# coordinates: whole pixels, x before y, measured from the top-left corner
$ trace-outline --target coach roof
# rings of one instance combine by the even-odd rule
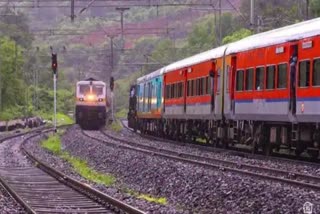
[[[223,56],[226,48],[228,46],[220,46],[222,47],[215,48],[211,50],[192,56],[179,61],[173,63],[169,65],[165,68],[165,73],[175,70],[188,67],[189,66],[201,63],[202,62],[212,59],[214,59],[219,58]]]
[[[137,82],[138,84],[149,80],[155,77],[162,75],[164,71],[165,67],[161,68],[153,72],[141,77],[137,79]]]
[[[250,50],[279,44],[284,43],[290,41],[311,37],[320,34],[320,18],[316,18],[311,20],[284,27],[273,30],[258,34],[253,35],[231,44],[228,48],[226,52],[227,55],[231,54]]]

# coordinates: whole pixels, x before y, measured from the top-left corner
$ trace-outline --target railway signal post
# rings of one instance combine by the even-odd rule
[[[52,53],[52,65],[53,75],[54,91],[54,128],[55,132],[57,132],[57,128],[56,115],[56,88],[57,76],[58,64],[57,59],[57,55],[56,53]]]

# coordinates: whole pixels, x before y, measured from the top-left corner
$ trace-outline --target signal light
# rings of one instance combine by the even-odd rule
[[[110,79],[110,88],[112,92],[114,88],[114,79],[112,76]]]
[[[58,65],[57,58],[57,54],[53,53],[52,54],[52,69],[54,74],[58,73],[57,72]]]

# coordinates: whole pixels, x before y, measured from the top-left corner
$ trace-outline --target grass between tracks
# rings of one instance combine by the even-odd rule
[[[79,158],[71,156],[68,152],[62,150],[61,145],[60,132],[56,135],[50,135],[49,138],[41,143],[41,146],[47,150],[58,156],[69,163],[77,173],[78,173],[83,177],[93,182],[107,186],[115,185],[117,179],[113,175],[100,173],[89,167],[86,161]],[[151,195],[136,192],[133,190],[120,188],[126,193],[137,198],[145,200],[151,202],[163,205],[167,205],[167,199],[163,197],[155,197]]]
[[[120,121],[116,119],[115,122],[114,120],[110,126],[110,128],[112,131],[119,132],[121,131],[123,127],[122,126],[120,123]]]
[[[147,201],[163,205],[166,205],[167,203],[167,199],[164,197],[160,197],[158,198],[151,195],[147,194],[138,193],[133,190],[129,189],[125,189],[127,190],[123,190],[130,195],[131,195],[137,198],[146,200]]]
[[[108,186],[112,185],[115,183],[116,179],[113,175],[105,174],[100,173],[90,168],[85,160],[79,159],[81,158],[71,156],[68,152],[64,151],[62,151],[61,147],[61,143],[60,136],[58,135],[51,135],[48,139],[42,142],[42,147],[52,152],[56,155],[68,162],[70,164],[71,164],[75,171],[85,178],[96,183],[101,184]]]

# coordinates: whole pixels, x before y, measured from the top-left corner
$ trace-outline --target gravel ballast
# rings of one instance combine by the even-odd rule
[[[266,167],[284,170],[289,171],[293,173],[300,173],[309,175],[314,176],[320,176],[320,164],[311,164],[300,162],[298,163],[283,159],[271,159],[263,158],[259,159],[250,157],[250,155],[247,157],[243,157],[235,154],[231,152],[229,153],[227,152],[215,151],[211,149],[213,151],[205,151],[206,148],[197,148],[193,145],[187,144],[176,144],[160,141],[154,140],[150,140],[142,137],[137,134],[135,134],[128,130],[124,128],[116,137],[127,140],[130,140],[136,143],[152,146],[156,148],[162,147],[162,149],[178,151],[178,152],[192,154],[197,155],[202,157],[206,157],[226,160],[236,162],[243,164],[257,165],[262,167]],[[110,130],[104,130],[108,134],[115,134]]]
[[[125,186],[137,192],[149,194],[154,196],[167,198],[168,202],[167,206],[154,205],[150,207],[150,203],[135,199],[129,196],[124,195],[115,188],[105,188],[96,184],[96,187],[103,191],[116,193],[115,197],[130,201],[133,206],[139,205],[139,208],[150,213],[192,213],[196,212],[203,213],[275,213],[279,212],[284,213],[301,213],[303,204],[308,201],[314,204],[314,210],[319,210],[320,204],[320,193],[309,190],[296,188],[288,185],[258,179],[238,174],[226,172],[219,170],[212,170],[149,155],[142,154],[137,152],[107,146],[100,142],[88,138],[82,135],[81,131],[77,126],[73,126],[62,138],[63,144],[63,148],[72,155],[87,160],[91,167],[101,172],[110,173],[116,176],[118,182],[118,186]],[[29,144],[30,148],[37,156],[65,172],[77,176],[68,169],[67,164],[44,151],[36,144]]]
[[[26,149],[42,161],[50,165],[50,166],[79,181],[87,184],[101,191],[130,205],[138,208],[149,213],[182,213],[176,211],[175,207],[166,206],[149,202],[132,196],[126,193],[122,190],[126,186],[119,182],[114,186],[107,187],[103,185],[94,183],[82,177],[71,167],[69,163],[54,155],[41,147],[40,144],[41,141],[47,137],[44,134],[41,139],[39,138],[31,139],[26,145]],[[70,129],[64,137],[62,141],[67,137],[75,138],[75,136],[72,136],[73,128]],[[81,157],[80,155],[76,157]],[[96,169],[98,168],[92,167]],[[65,145],[62,146],[65,147]]]

